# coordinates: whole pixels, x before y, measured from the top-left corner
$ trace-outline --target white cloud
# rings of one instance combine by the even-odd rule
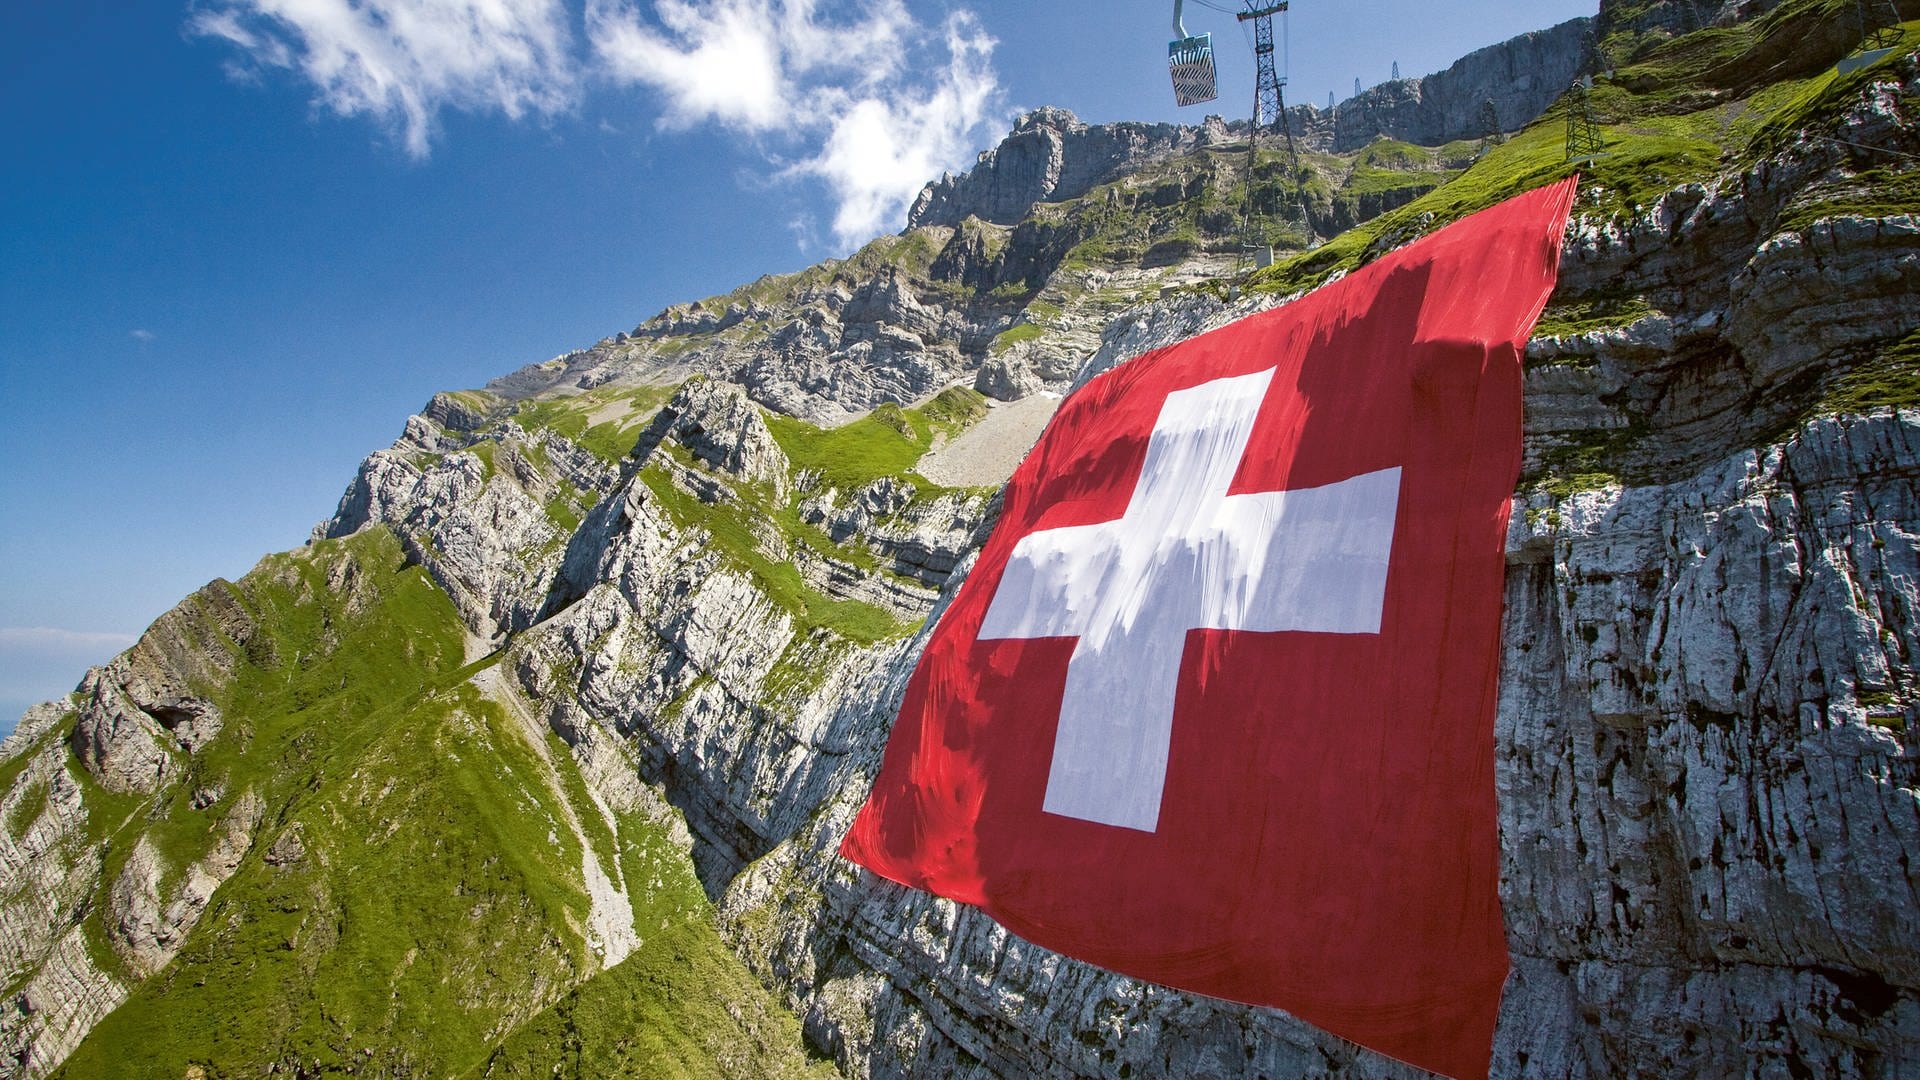
[[[962,163],[981,128],[995,118],[1000,95],[991,60],[995,43],[969,11],[948,16],[938,49],[912,44],[927,37],[898,0],[873,0],[834,20],[821,15],[814,0],[719,0],[701,7],[687,0],[657,0],[658,27],[646,25],[632,0],[590,0],[586,20],[588,37],[611,79],[656,90],[665,105],[661,125],[681,130],[707,122],[758,135],[778,134],[807,148],[780,174],[787,178],[814,177],[826,184],[836,201],[833,230],[840,245],[851,246],[899,222],[908,203],[941,169]]]
[[[971,14],[962,11],[949,17],[945,29],[947,65],[930,84],[851,98],[833,117],[831,130],[819,152],[793,170],[821,177],[835,193],[838,206],[832,227],[842,244],[850,244],[878,233],[900,218],[910,200],[942,170],[966,157],[974,131],[992,118],[999,93],[990,55],[995,44]]]
[[[214,0],[190,14],[188,32],[229,42],[255,64],[296,71],[311,83],[318,103],[343,116],[368,115],[394,128],[411,157],[426,158],[439,110],[497,111],[514,120],[530,114],[553,116],[573,108],[579,91],[572,58],[574,41],[561,0]]]
[[[649,85],[661,92],[667,104],[662,125],[682,129],[710,119],[751,131],[768,130],[786,121],[788,88],[782,68],[780,44],[752,16],[753,3],[724,3],[711,13],[699,13],[689,4],[663,0],[658,10],[672,37],[645,28],[631,4],[590,2],[586,30],[607,72],[617,81]]]
[[[138,635],[116,632],[77,631],[47,627],[0,627],[0,646],[11,648],[56,649],[78,649],[91,650],[104,648],[123,649],[134,644]]]
[[[995,43],[971,12],[957,11],[937,33],[917,22],[900,0],[326,0],[201,0],[189,18],[189,32],[230,43],[253,72],[284,69],[305,78],[318,104],[344,116],[366,115],[391,126],[414,157],[427,157],[438,115],[445,109],[550,117],[573,112],[592,83],[645,87],[659,103],[656,126],[681,133],[708,124],[749,138],[775,181],[822,183],[833,200],[832,231],[839,245],[852,246],[899,223],[911,198],[943,169],[962,166],[1004,113],[991,57]],[[583,2],[584,49],[569,27],[568,2]]]
[[[800,212],[788,220],[787,227],[794,237],[797,245],[804,251],[818,246],[819,238],[817,223],[812,213]]]
[[[633,0],[587,0],[586,31],[605,73],[616,82],[649,86],[665,103],[661,125],[679,130],[710,121],[754,133],[819,122],[812,109],[819,91],[880,84],[898,73],[902,62],[902,43],[916,26],[899,0],[869,0],[838,20],[819,16],[815,0],[657,0],[652,7],[659,27],[647,25]]]
[[[0,627],[0,735],[10,731],[20,712],[33,702],[60,699],[74,688],[89,667],[104,663],[137,641],[135,634],[112,632],[80,631],[46,627]]]
[[[153,331],[143,328],[137,328],[130,331],[130,337],[143,343],[149,343],[156,339],[156,335]]]

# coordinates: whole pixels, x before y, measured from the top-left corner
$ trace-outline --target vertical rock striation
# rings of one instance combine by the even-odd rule
[[[1501,131],[1518,130],[1546,111],[1578,76],[1588,73],[1588,39],[1594,30],[1592,18],[1576,18],[1549,29],[1530,33],[1472,52],[1443,71],[1423,77],[1394,80],[1367,89],[1334,107],[1330,134],[1312,140],[1315,148],[1346,152],[1383,137],[1429,146],[1488,135],[1484,108],[1491,102]]]

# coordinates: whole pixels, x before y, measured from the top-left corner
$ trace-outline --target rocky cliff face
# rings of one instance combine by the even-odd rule
[[[1429,146],[1486,136],[1485,106],[1492,103],[1502,132],[1523,127],[1542,114],[1591,63],[1594,19],[1579,18],[1472,52],[1440,73],[1379,84],[1326,110],[1307,103],[1288,108],[1291,131],[1301,147],[1319,152],[1351,153],[1382,137]],[[959,176],[947,175],[925,187],[909,213],[909,226],[957,226],[969,216],[1011,227],[1026,217],[1035,203],[1077,198],[1098,185],[1176,155],[1245,139],[1247,124],[1209,116],[1198,127],[1129,123],[1088,126],[1063,109],[1041,109],[1022,118],[1001,145],[982,154],[974,168]]]
[[[909,212],[909,228],[928,225],[956,226],[970,216],[990,223],[1013,226],[1025,219],[1035,203],[1080,197],[1098,184],[1193,148],[1228,142],[1227,126],[1216,117],[1196,129],[1176,125],[1127,123],[1089,127],[1067,110],[1045,107],[1021,118],[1000,146],[982,153],[974,168],[959,176],[947,175],[925,187]]]
[[[67,702],[34,711],[0,750],[0,952],[9,994],[0,1022],[0,1074],[41,1075],[71,1054],[77,1073],[138,1037],[170,1062],[377,1072],[643,1074],[666,1060],[769,1075],[804,1070],[797,1043],[852,1076],[1409,1076],[1413,1071],[1267,1011],[1147,986],[1029,946],[972,910],[873,879],[834,854],[871,777],[918,650],[995,518],[994,490],[1058,392],[1129,357],[1273,304],[1472,208],[1560,173],[1561,124],[1552,116],[1473,162],[1377,144],[1338,165],[1346,193],[1421,182],[1340,236],[1227,287],[1202,222],[1235,180],[1223,128],[1089,127],[1043,111],[969,175],[930,186],[910,230],[842,262],[668,311],[628,333],[428,405],[392,447],[370,456],[309,549],[192,596]],[[1527,353],[1527,466],[1510,522],[1497,756],[1505,906],[1514,965],[1494,1051],[1497,1075],[1897,1075],[1920,1056],[1920,764],[1911,733],[1920,713],[1920,206],[1906,155],[1920,154],[1920,59],[1910,51],[1842,79],[1829,66],[1848,43],[1820,4],[1789,2],[1694,37],[1611,3],[1600,14],[1634,49],[1594,94],[1610,153],[1589,168],[1552,302]],[[239,1000],[310,1003],[337,1026],[198,1036],[184,1020]],[[422,944],[384,941],[360,898],[397,889],[410,901],[379,912]],[[483,941],[531,977],[514,983],[461,962]],[[629,1051],[633,1031],[660,1031],[681,1050]],[[216,996],[229,978],[257,998]]]
[[[1444,71],[1420,78],[1402,79],[1380,84],[1334,107],[1330,126],[1312,117],[1305,126],[1310,133],[1332,128],[1315,140],[1316,147],[1350,152],[1382,136],[1432,147],[1457,139],[1478,139],[1487,135],[1486,106],[1492,104],[1498,131],[1515,130],[1531,122],[1559,98],[1573,79],[1587,73],[1593,19],[1579,18],[1470,53]]]

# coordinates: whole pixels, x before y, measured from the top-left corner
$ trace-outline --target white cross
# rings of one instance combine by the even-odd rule
[[[1227,495],[1274,371],[1270,370],[1203,384],[1169,394],[1152,430],[1139,480],[1122,518],[1031,533],[1017,542],[977,636],[981,639],[1074,637],[1043,807],[1049,813],[1150,832],[1156,829],[1164,787],[1178,677],[1188,632],[1193,629],[1378,634],[1402,470],[1393,467],[1315,488]]]

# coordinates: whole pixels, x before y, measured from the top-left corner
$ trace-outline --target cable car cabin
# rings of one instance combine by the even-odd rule
[[[1188,35],[1182,19],[1183,0],[1175,0],[1173,28],[1176,36],[1169,44],[1169,67],[1178,106],[1188,106],[1217,99],[1217,79],[1210,34]]]
[[[1169,64],[1177,105],[1185,107],[1217,99],[1217,85],[1216,72],[1209,33],[1175,40],[1169,43]]]

